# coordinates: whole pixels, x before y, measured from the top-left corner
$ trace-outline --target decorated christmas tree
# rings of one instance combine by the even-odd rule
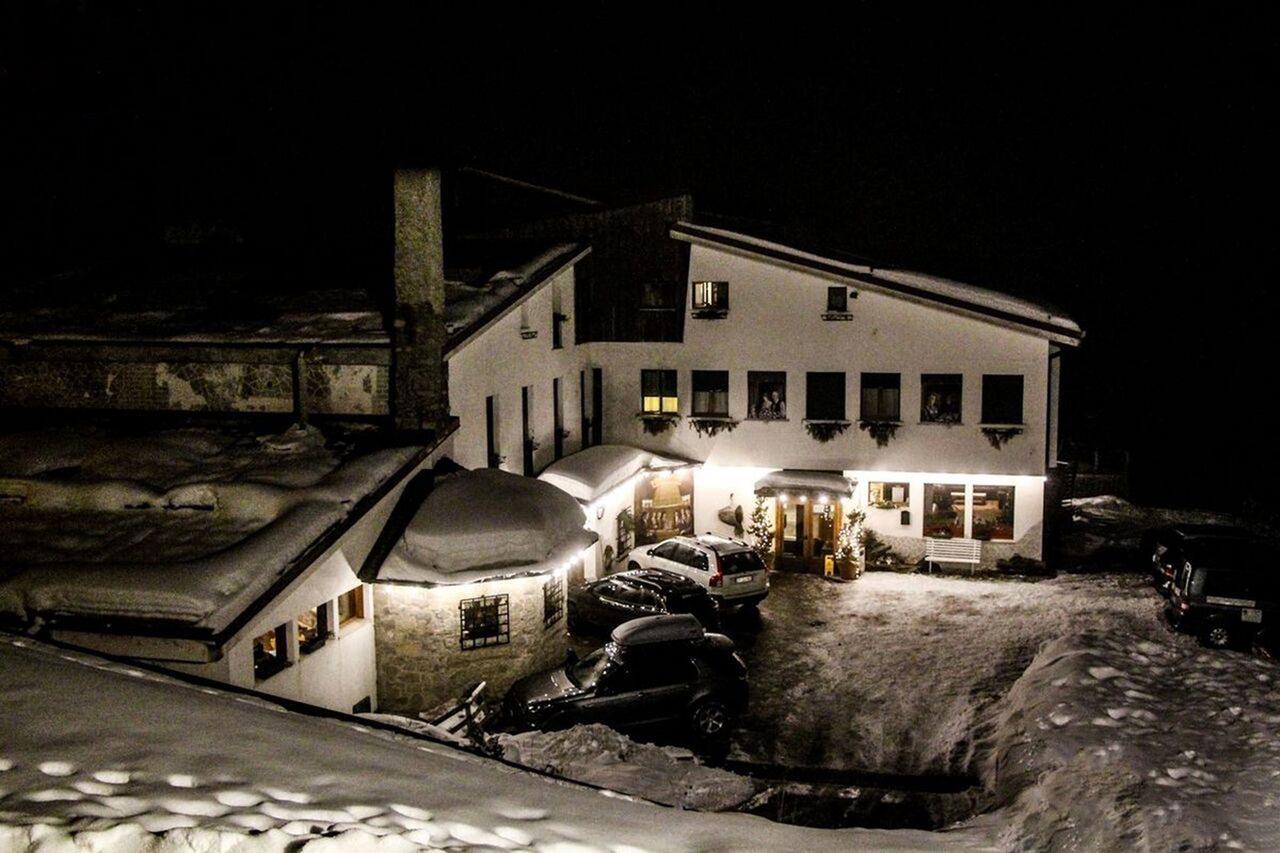
[[[837,561],[853,563],[856,576],[861,574],[862,560],[864,554],[863,537],[863,524],[865,520],[865,513],[860,510],[851,508],[847,511],[842,525],[838,534],[835,553]]]
[[[763,559],[768,561],[773,551],[774,543],[774,528],[772,515],[766,507],[764,498],[757,495],[747,528],[747,532],[750,536],[753,550]]]

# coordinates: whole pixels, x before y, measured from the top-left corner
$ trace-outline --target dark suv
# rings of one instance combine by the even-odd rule
[[[1210,540],[1257,540],[1256,535],[1244,528],[1218,524],[1176,524],[1151,530],[1144,536],[1142,552],[1150,561],[1149,568],[1153,586],[1163,595],[1167,597],[1171,594],[1175,575],[1185,559],[1186,550],[1194,543]]]
[[[719,626],[718,604],[704,588],[692,580],[666,571],[651,569],[641,569],[618,574],[572,589],[568,601],[568,622],[570,630],[576,633],[597,630],[607,632],[626,621],[650,615],[690,613],[708,630],[716,630]]]
[[[1186,543],[1181,552],[1181,563],[1176,570],[1165,611],[1170,622],[1177,628],[1197,635],[1205,645],[1218,648],[1239,645],[1251,640],[1280,615],[1280,553],[1270,544],[1254,539],[1203,538]]]
[[[686,725],[698,741],[720,741],[727,736],[732,719],[746,708],[748,693],[746,669],[730,638],[706,632],[694,616],[684,615],[646,617],[630,621],[613,630],[610,643],[579,661],[571,652],[565,665],[521,679],[507,692],[503,707],[506,724],[518,730],[566,728],[576,724],[596,722],[622,729],[674,723]]]

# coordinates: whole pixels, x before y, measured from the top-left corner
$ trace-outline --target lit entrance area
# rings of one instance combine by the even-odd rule
[[[842,502],[853,497],[852,482],[839,472],[783,469],[767,475],[755,484],[755,495],[775,498],[775,568],[796,571],[823,572],[826,558],[834,555],[844,514]]]

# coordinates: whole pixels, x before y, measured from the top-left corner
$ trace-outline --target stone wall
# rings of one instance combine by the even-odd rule
[[[0,406],[19,408],[66,408],[123,411],[170,411],[290,413],[296,405],[294,382],[296,351],[289,349],[257,349],[195,348],[183,353],[166,352],[164,347],[32,346],[0,350]],[[301,366],[302,404],[310,414],[383,415],[388,414],[389,349],[372,347],[335,353],[311,352]]]
[[[568,648],[565,617],[544,626],[544,584],[551,578],[563,588],[565,579],[557,575],[434,588],[383,584],[374,586],[374,599],[379,707],[386,712],[412,715],[458,698],[470,685],[482,680],[488,682],[487,696],[496,700],[520,677],[562,663]],[[460,647],[460,602],[465,599],[506,594],[509,602],[509,643],[465,650]]]

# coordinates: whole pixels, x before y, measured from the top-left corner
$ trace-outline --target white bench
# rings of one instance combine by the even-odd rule
[[[981,559],[981,552],[982,540],[958,538],[926,538],[926,558],[931,570],[934,563],[967,563],[971,565],[971,570],[975,570]]]

